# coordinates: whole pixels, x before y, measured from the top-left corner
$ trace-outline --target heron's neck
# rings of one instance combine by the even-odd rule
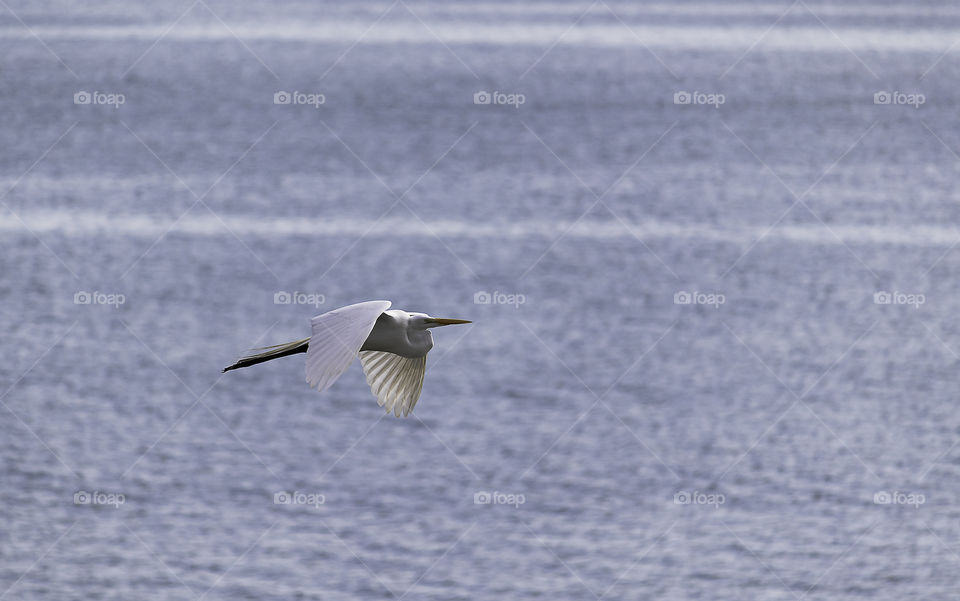
[[[410,330],[408,333],[408,337],[411,348],[414,353],[411,356],[419,357],[425,355],[433,348],[433,342],[431,332],[428,330]]]

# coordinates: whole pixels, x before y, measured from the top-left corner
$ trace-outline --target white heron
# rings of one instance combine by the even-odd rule
[[[306,353],[306,381],[321,392],[330,387],[358,355],[368,383],[380,406],[398,416],[407,416],[413,409],[421,393],[426,364],[426,356],[433,346],[432,335],[428,328],[473,322],[460,319],[435,318],[423,313],[412,313],[400,310],[389,310],[391,301],[377,300],[348,305],[311,318],[312,337],[264,348],[262,352],[245,356],[229,367],[224,368],[224,372],[299,353]]]

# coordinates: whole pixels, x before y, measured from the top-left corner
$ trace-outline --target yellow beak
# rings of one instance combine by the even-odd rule
[[[442,326],[447,325],[451,325],[472,323],[472,321],[459,319],[439,318],[427,318],[425,321],[428,323],[434,324]]]

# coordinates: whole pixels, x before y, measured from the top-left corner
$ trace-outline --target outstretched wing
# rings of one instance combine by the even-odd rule
[[[376,351],[361,351],[359,354],[367,382],[376,398],[379,405],[384,407],[388,413],[392,411],[395,416],[407,416],[413,409],[421,393],[426,364],[426,355],[415,358],[407,358],[392,353]]]
[[[381,300],[364,302],[350,305],[313,317],[311,321],[312,335],[308,344],[306,363],[306,380],[311,387],[315,387],[320,391],[326,390],[349,366],[373,328],[379,316],[391,306],[391,302]]]

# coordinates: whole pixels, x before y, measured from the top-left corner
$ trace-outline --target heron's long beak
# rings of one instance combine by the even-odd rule
[[[433,317],[425,319],[425,323],[432,324],[439,326],[462,324],[472,323],[472,321],[459,319],[441,318],[431,318]]]

